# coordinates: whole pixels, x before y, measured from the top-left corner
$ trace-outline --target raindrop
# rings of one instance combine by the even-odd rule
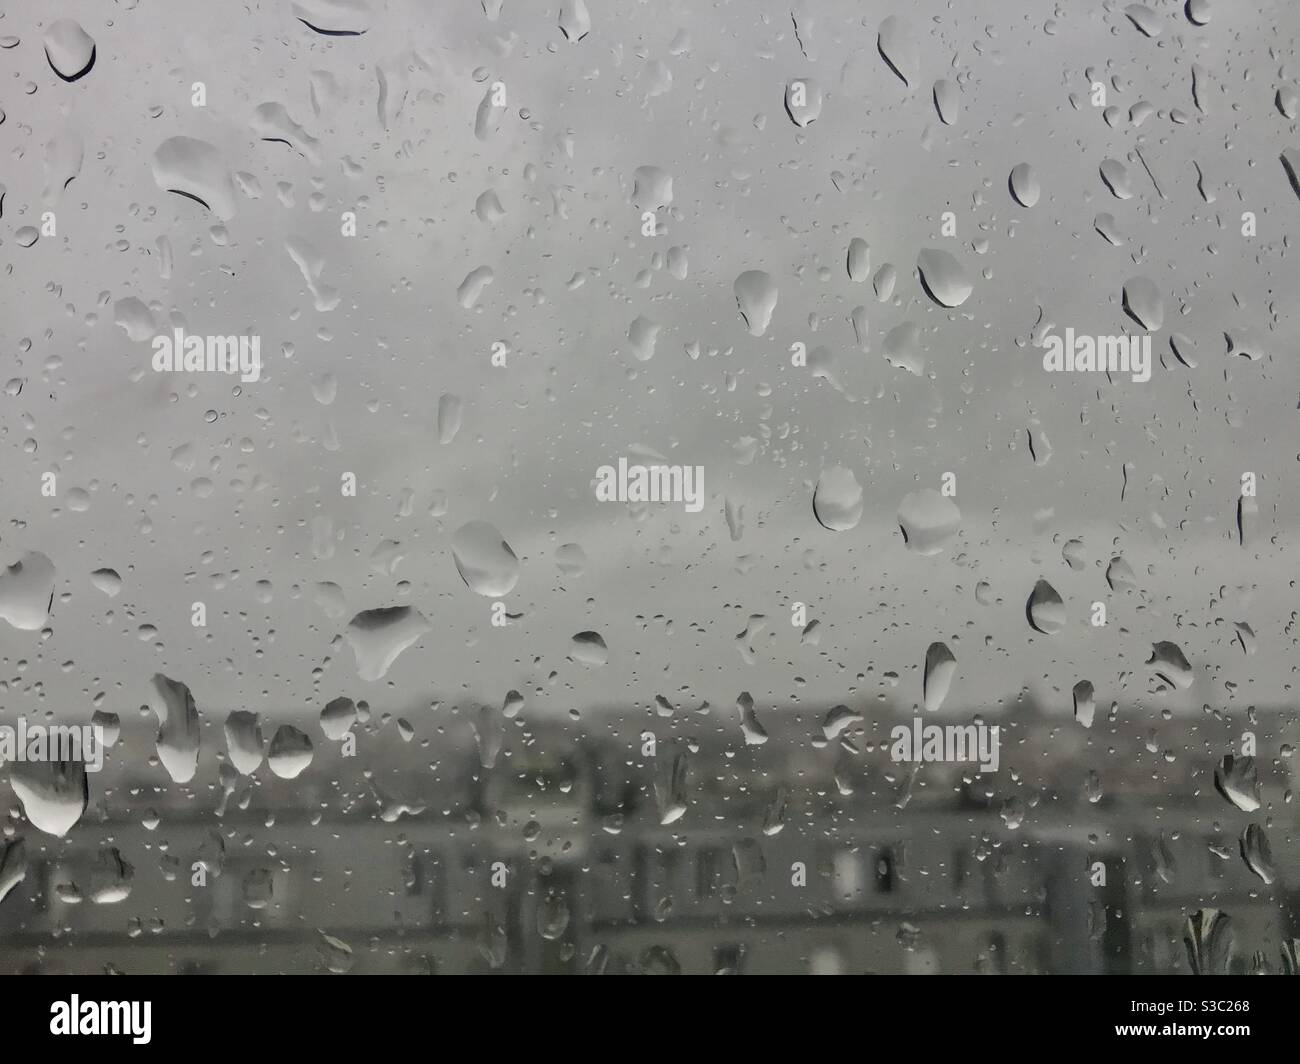
[[[942,306],[950,308],[961,306],[970,295],[973,289],[965,271],[956,258],[947,251],[936,249],[924,249],[918,255],[917,266],[924,287],[928,295]]]
[[[218,150],[208,142],[189,137],[177,136],[164,141],[155,152],[153,163],[154,180],[159,188],[194,200],[224,221],[233,217],[236,211],[233,182]]]
[[[10,785],[21,803],[24,815],[41,832],[61,838],[77,824],[88,806],[89,798],[87,775],[84,763],[79,761],[40,761],[20,760],[13,763],[10,769]],[[6,867],[10,857],[6,850]]]
[[[1226,755],[1215,769],[1214,784],[1221,796],[1237,809],[1249,813],[1254,812],[1260,808],[1259,783],[1255,758]]]
[[[1127,169],[1117,160],[1107,158],[1100,166],[1100,174],[1107,187],[1117,199],[1124,200],[1131,199],[1134,194],[1131,188]]]
[[[49,65],[64,82],[75,82],[89,72],[95,63],[96,46],[94,41],[78,22],[70,19],[60,19],[51,24],[44,35],[44,48]]]
[[[1152,38],[1160,36],[1163,27],[1161,19],[1154,11],[1142,4],[1131,4],[1125,8],[1125,13],[1134,26],[1146,36]]]
[[[285,724],[280,726],[272,738],[267,753],[267,765],[275,775],[282,779],[293,779],[300,775],[311,763],[314,753],[313,743],[306,734],[292,725]]]
[[[369,28],[370,11],[365,0],[295,0],[293,11],[296,18],[316,33],[327,36],[357,36],[365,33]]]
[[[740,274],[734,284],[734,292],[740,313],[750,334],[754,336],[762,336],[767,330],[778,299],[778,288],[768,273],[760,270],[749,270]]]
[[[934,642],[928,647],[925,659],[923,682],[923,704],[926,711],[933,712],[940,709],[948,695],[956,670],[956,659],[947,645],[941,642]]]
[[[1162,327],[1164,315],[1163,300],[1155,284],[1147,278],[1139,276],[1131,279],[1125,283],[1123,290],[1123,307],[1130,317],[1142,327],[1151,332],[1157,331]]]
[[[957,87],[952,81],[942,79],[935,82],[933,93],[935,107],[941,121],[947,125],[954,125],[959,118],[961,109],[960,93]]]
[[[150,705],[158,719],[157,752],[160,761],[175,782],[184,783],[192,779],[196,772],[200,745],[200,719],[192,694],[185,684],[157,672],[151,682]]]
[[[1026,609],[1028,621],[1033,628],[1043,634],[1053,635],[1060,631],[1066,623],[1066,610],[1062,599],[1053,587],[1045,580],[1039,578],[1028,600]]]
[[[847,269],[850,280],[859,283],[866,280],[870,271],[870,250],[867,241],[856,236],[850,241],[847,256]]]
[[[593,631],[584,631],[573,636],[570,643],[569,659],[591,668],[596,668],[605,665],[608,659],[608,651],[604,639],[597,633]]]
[[[863,510],[863,491],[853,472],[845,467],[836,465],[824,470],[818,480],[813,497],[814,516],[823,527],[833,531],[845,531],[856,527],[861,518]]]
[[[28,552],[0,573],[0,617],[15,628],[23,630],[38,630],[45,625],[52,607],[56,575],[55,567],[49,558],[38,552]]]
[[[920,349],[920,329],[912,322],[904,322],[891,330],[886,336],[883,343],[883,355],[890,364],[919,376],[923,374],[925,367],[925,359]]]
[[[915,84],[919,67],[919,54],[908,24],[898,17],[891,15],[882,21],[879,28],[878,39],[878,50],[892,71],[908,86]]]
[[[383,677],[401,652],[420,639],[431,627],[420,612],[409,606],[397,606],[367,610],[356,614],[348,624],[345,636],[354,653],[360,678],[369,682]]]
[[[497,529],[486,521],[471,521],[460,527],[452,536],[451,547],[457,569],[466,586],[476,593],[485,597],[498,598],[508,594],[518,580],[520,569],[518,558]]]
[[[1009,188],[1012,195],[1023,207],[1032,208],[1038,202],[1040,195],[1040,186],[1036,175],[1032,167],[1027,163],[1020,163],[1011,170],[1009,178]]]
[[[1151,657],[1147,660],[1146,665],[1152,667],[1158,678],[1171,686],[1184,690],[1192,686],[1194,676],[1192,668],[1178,645],[1168,641],[1153,642]]]
[[[794,124],[804,129],[820,116],[823,104],[823,93],[819,83],[812,78],[798,78],[787,83],[784,100],[786,112]]]
[[[437,412],[437,428],[440,444],[445,445],[450,444],[455,438],[461,426],[462,405],[460,400],[457,396],[450,394],[445,394],[440,397]]]
[[[1091,682],[1084,680],[1075,684],[1073,690],[1074,718],[1083,728],[1092,728],[1096,708],[1094,687]]]
[[[898,509],[897,520],[908,550],[923,556],[935,555],[944,550],[960,528],[961,516],[959,508],[953,500],[932,489],[921,489],[904,497]]]
[[[224,728],[226,744],[231,763],[236,770],[243,775],[251,776],[261,764],[263,757],[263,737],[258,714],[244,710],[235,710],[228,715]]]
[[[566,576],[576,578],[584,574],[587,563],[587,557],[582,547],[576,543],[566,543],[557,548],[555,552],[555,561],[561,573]]]
[[[357,718],[357,709],[352,699],[345,697],[338,697],[327,703],[320,715],[320,725],[325,736],[332,741],[342,741],[349,733]]]
[[[563,0],[559,14],[559,26],[566,40],[573,42],[581,41],[590,30],[591,26],[590,16],[584,0]]]
[[[752,696],[747,692],[743,692],[738,696],[737,707],[741,714],[741,730],[747,745],[764,745],[768,740],[768,733],[759,720],[756,713]]]

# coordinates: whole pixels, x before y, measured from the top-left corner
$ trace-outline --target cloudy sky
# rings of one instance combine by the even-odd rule
[[[987,707],[1029,688],[1066,712],[1074,683],[1090,679],[1100,700],[1186,707],[1290,704],[1296,657],[1297,268],[1293,260],[1300,205],[1279,156],[1296,148],[1296,5],[1215,0],[1211,22],[1194,26],[1177,3],[1151,1],[1145,33],[1120,4],[946,3],[588,2],[590,31],[567,40],[555,4],[154,0],[65,0],[4,11],[0,329],[7,366],[0,467],[9,513],[0,540],[6,565],[39,551],[56,566],[50,636],[0,623],[8,715],[41,707],[72,718],[139,707],[155,671],[189,684],[202,711],[313,712],[341,693],[414,717],[433,700],[495,702],[517,687],[538,714],[654,701],[730,706],[747,689],[759,707],[918,701],[926,646],[944,640],[959,661],[950,708]],[[1043,372],[1037,340],[1049,328],[1102,336],[1143,332],[1122,307],[1126,283],[1154,284],[1162,314],[1151,381]],[[157,330],[261,336],[262,380],[154,372],[133,299]],[[590,486],[598,466],[654,456],[704,468],[705,510],[598,503]],[[469,521],[491,522],[520,560],[504,629],[456,570],[450,539]],[[399,604],[419,610],[431,627],[378,681],[362,680],[342,632],[354,612]],[[235,206],[227,219],[160,185],[156,152],[174,136],[210,144]],[[953,472],[961,528],[936,555],[909,551],[896,518],[907,493],[936,488]],[[863,492],[860,522],[835,533],[813,517],[814,485],[834,465],[851,469]],[[57,19],[73,19],[95,43],[94,67],[70,83],[53,72],[42,42]],[[960,307],[941,307],[921,286],[915,263],[925,247],[954,255],[972,289]],[[732,285],[747,270],[767,272],[780,295],[764,335],[747,330]],[[1194,668],[1192,688],[1161,695],[1144,663],[1158,640],[1177,642]],[[1042,578],[1065,600],[1064,629],[1044,636],[1026,623],[1026,599]],[[650,237],[632,195],[638,167],[658,167],[672,182]],[[886,336],[908,322],[918,328],[919,375],[886,359]],[[1258,474],[1258,516],[1244,546],[1236,527],[1240,475]],[[569,661],[572,634],[599,631],[610,653],[598,669]],[[791,81],[814,87],[821,110],[801,128],[784,108]],[[1030,166],[1041,194],[1029,208],[1010,195],[1009,174]],[[1137,588],[1111,590],[1104,572],[1116,554],[1132,566]],[[852,280],[845,257],[854,237],[870,245],[870,273]],[[457,294],[468,274],[486,266],[494,278],[468,308]],[[554,552],[575,542],[587,556],[581,575],[561,572]],[[286,245],[319,253],[316,295]],[[814,646],[790,622],[793,601],[821,624]],[[459,432],[440,443],[442,397],[461,407]],[[121,573],[122,593],[109,599],[90,579],[103,566]],[[637,319],[657,327],[651,358],[628,339]],[[894,66],[880,54],[881,22],[898,16]],[[942,79],[961,103],[949,125],[933,102]],[[346,612],[331,617],[313,589],[337,583]],[[794,343],[820,352],[821,372],[790,364]],[[1106,159],[1125,168],[1120,199],[1100,176]],[[898,281],[882,301],[871,278],[889,263]],[[57,231],[23,247],[44,212],[53,212]],[[1097,215],[1112,214],[1118,246],[1097,232]],[[508,101],[499,112],[480,106],[499,82]],[[869,325],[861,343],[849,318],[860,306]],[[1107,626],[1088,624],[1095,601],[1107,604]],[[491,191],[505,213],[476,208]]]

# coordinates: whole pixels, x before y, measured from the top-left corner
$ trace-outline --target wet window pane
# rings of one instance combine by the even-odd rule
[[[1136,4],[753,2],[290,0],[259,4],[53,0],[0,10],[0,268],[3,272],[0,581],[0,965],[7,972],[810,974],[1281,972],[1297,968],[1296,714],[1300,191],[1300,12],[1295,5],[1159,0]]]

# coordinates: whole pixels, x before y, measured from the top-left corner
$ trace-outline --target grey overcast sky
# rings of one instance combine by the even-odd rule
[[[1065,713],[1076,681],[1091,680],[1100,700],[1174,706],[1293,704],[1296,662],[1297,264],[1300,200],[1279,159],[1300,144],[1295,118],[1297,5],[1216,0],[1207,26],[1189,23],[1181,3],[1150,1],[1147,34],[1115,3],[816,3],[588,1],[590,32],[568,41],[552,2],[62,0],[0,12],[3,83],[0,329],[7,366],[0,464],[8,515],[0,539],[5,565],[41,552],[56,567],[49,636],[0,622],[7,715],[43,708],[74,719],[140,706],[157,671],[190,685],[202,713],[315,711],[340,694],[409,715],[435,699],[496,702],[517,687],[537,714],[653,701],[730,706],[747,689],[759,705],[917,703],[927,645],[946,641],[959,662],[948,709],[987,708],[1028,688]],[[1106,336],[1145,331],[1123,311],[1124,285],[1143,278],[1160,296],[1151,381],[1044,372],[1036,341],[1047,331]],[[597,503],[590,485],[598,466],[654,456],[704,468],[705,510]],[[261,336],[261,380],[152,371],[149,323],[159,332]],[[457,573],[450,538],[469,521],[490,521],[521,561],[504,629]],[[342,634],[353,613],[398,604],[419,609],[431,627],[379,681],[363,681]],[[234,192],[226,220],[156,180],[158,148],[174,136],[206,141]],[[953,472],[961,530],[932,556],[906,547],[896,517],[907,493],[938,487]],[[816,481],[834,465],[850,469],[863,490],[860,523],[833,533],[812,512]],[[56,19],[74,19],[95,42],[94,68],[70,83],[54,74],[41,42]],[[940,307],[920,285],[916,257],[926,247],[954,255],[973,290],[959,308]],[[747,330],[732,285],[747,270],[766,271],[780,295],[764,335]],[[1146,658],[1161,639],[1179,644],[1196,677],[1188,689],[1158,695]],[[638,167],[659,167],[673,184],[649,237],[632,194]],[[1026,623],[1026,600],[1042,578],[1065,600],[1065,628],[1045,636]],[[886,359],[886,337],[908,322],[919,328],[920,375]],[[821,94],[820,114],[802,128],[786,113],[786,86],[798,80]],[[596,669],[568,660],[572,634],[600,632],[609,660]],[[1236,517],[1242,472],[1256,473],[1258,517],[1243,545]],[[1041,191],[1032,207],[1013,199],[1008,178],[1026,163]],[[878,34],[889,15],[902,20],[894,57],[907,83],[882,58]],[[494,278],[470,308],[457,297],[466,276],[485,266]],[[1104,572],[1117,554],[1133,568],[1136,589],[1110,590]],[[870,245],[870,272],[854,281],[845,263],[854,237]],[[332,618],[315,600],[318,582],[338,584],[347,612]],[[587,555],[582,575],[562,574],[554,552],[573,542]],[[460,402],[460,431],[440,444],[441,397]],[[315,296],[287,245],[320,254]],[[815,646],[790,624],[794,601],[821,625]],[[796,342],[828,359],[829,372],[790,364]],[[90,577],[105,566],[121,574],[121,594],[106,598]],[[652,357],[642,360],[628,333],[657,325]],[[481,104],[500,82],[508,102],[478,124]],[[935,91],[955,91],[960,113],[942,122]],[[898,274],[882,302],[871,278],[888,263]],[[1101,175],[1106,159],[1127,171],[1116,196]],[[736,637],[763,614],[747,661]],[[1118,247],[1097,232],[1100,214],[1112,214]],[[25,245],[47,211],[56,231]],[[869,323],[861,344],[850,317],[859,306]],[[1105,628],[1088,623],[1097,600],[1109,611]],[[475,208],[490,190],[505,213]]]

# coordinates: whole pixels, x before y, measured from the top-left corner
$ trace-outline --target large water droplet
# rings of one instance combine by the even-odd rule
[[[353,724],[357,718],[357,709],[353,700],[346,697],[332,699],[320,713],[320,725],[324,734],[332,741],[341,741],[348,735]]]
[[[24,760],[13,763],[10,772],[10,784],[22,805],[25,816],[40,831],[61,838],[77,824],[87,807],[89,799],[87,776],[84,763],[79,761],[35,761]]]
[[[1248,868],[1266,885],[1272,885],[1277,876],[1271,850],[1266,833],[1260,825],[1251,823],[1245,830],[1240,841],[1241,854]]]
[[[925,291],[940,305],[951,308],[962,305],[974,290],[964,269],[955,257],[947,251],[936,249],[924,249],[918,254],[917,265]]]
[[[1157,331],[1162,327],[1164,314],[1163,300],[1159,290],[1149,278],[1139,276],[1131,279],[1125,283],[1123,290],[1123,306],[1130,317],[1146,330],[1153,332]]]
[[[1053,587],[1045,580],[1039,578],[1028,600],[1026,610],[1029,623],[1036,630],[1044,634],[1052,635],[1060,631],[1066,623],[1066,610],[1062,599]]]
[[[807,127],[820,116],[823,104],[823,93],[819,83],[813,78],[796,78],[787,83],[784,100],[786,112],[794,124],[801,128]]]
[[[767,330],[778,299],[778,288],[769,274],[761,270],[749,270],[740,274],[734,283],[734,292],[740,313],[750,334],[754,336],[762,336]]]
[[[1029,163],[1020,163],[1011,170],[1009,178],[1009,188],[1014,198],[1024,207],[1031,208],[1038,202],[1040,195],[1040,186],[1036,175]]]
[[[878,38],[878,50],[890,68],[905,84],[910,86],[916,83],[919,67],[919,53],[909,25],[901,18],[891,15],[883,20],[879,27]]]
[[[1153,643],[1151,656],[1146,663],[1162,681],[1174,687],[1184,690],[1191,687],[1194,677],[1192,668],[1179,646],[1169,640]]]
[[[566,40],[574,42],[582,40],[590,30],[591,26],[590,16],[584,0],[563,0],[559,14],[559,26]]]
[[[955,83],[944,78],[935,82],[933,90],[934,103],[939,117],[945,125],[954,125],[960,116],[960,92]]]
[[[1131,187],[1127,169],[1123,164],[1114,159],[1108,158],[1103,161],[1099,168],[1102,179],[1108,188],[1117,199],[1124,200],[1131,199],[1134,194]]]
[[[947,697],[956,671],[956,658],[944,642],[933,642],[927,650],[924,666],[923,683],[923,705],[926,710],[932,712],[939,710]]]
[[[223,221],[232,218],[236,211],[233,182],[218,150],[208,142],[184,136],[176,136],[164,141],[155,152],[153,163],[154,179],[159,188],[191,199],[199,203]]]
[[[1255,758],[1226,755],[1215,769],[1214,783],[1221,796],[1236,808],[1244,812],[1254,812],[1260,808],[1259,783]]]
[[[360,678],[370,682],[383,677],[401,652],[421,638],[431,627],[420,612],[409,606],[379,608],[363,611],[354,616],[348,625],[345,636],[354,653]]]
[[[824,470],[818,480],[813,497],[814,516],[823,527],[833,531],[845,531],[856,527],[861,518],[863,510],[863,491],[852,471],[845,467],[836,465]]]
[[[284,724],[278,729],[272,739],[267,754],[267,765],[275,775],[283,779],[293,779],[302,773],[311,763],[314,753],[313,743],[306,734],[292,725]]]
[[[232,765],[240,773],[247,776],[252,775],[260,766],[263,759],[263,737],[258,714],[244,710],[237,710],[231,712],[227,718],[224,728],[227,750]]]
[[[920,330],[914,323],[905,322],[890,330],[883,341],[883,355],[890,364],[919,376],[923,374],[925,367],[925,358],[920,348]]]
[[[591,631],[579,632],[571,638],[569,658],[574,661],[590,668],[596,668],[605,665],[608,659],[608,650],[605,642],[598,632]]]
[[[944,550],[960,528],[961,512],[953,500],[932,489],[922,489],[904,496],[898,510],[897,519],[908,550],[927,556],[936,554]]]
[[[45,626],[52,604],[56,574],[55,567],[49,558],[38,552],[28,552],[0,574],[0,617],[16,629],[37,630]]]
[[[847,256],[847,269],[850,280],[858,283],[865,281],[870,271],[870,249],[867,241],[859,237],[855,237],[850,241]]]
[[[1125,9],[1125,14],[1135,27],[1146,36],[1152,38],[1159,37],[1163,29],[1163,20],[1153,11],[1143,4],[1129,4]]]
[[[517,581],[520,570],[518,558],[498,530],[487,521],[471,521],[460,527],[452,536],[451,547],[457,570],[467,586],[476,593],[487,597],[498,598],[508,594]]]
[[[200,721],[195,702],[187,685],[158,673],[151,680],[150,705],[158,719],[157,752],[161,763],[175,782],[184,783],[192,779],[196,772],[200,745]]]
[[[43,41],[46,57],[52,69],[64,82],[73,82],[88,74],[94,64],[96,56],[96,43],[79,23],[71,19],[60,19],[51,24],[46,31]]]

